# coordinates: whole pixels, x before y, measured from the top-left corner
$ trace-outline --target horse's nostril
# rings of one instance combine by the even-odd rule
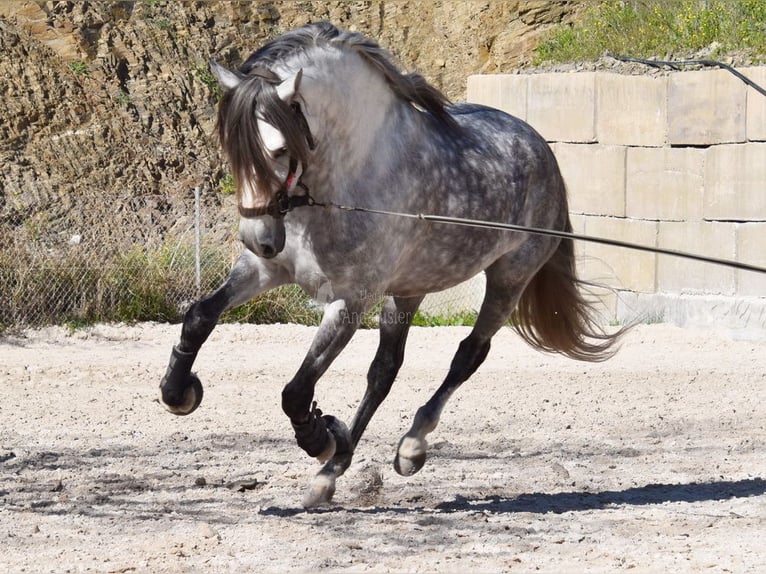
[[[269,259],[274,257],[277,253],[276,249],[271,245],[260,245],[261,255],[264,258]]]

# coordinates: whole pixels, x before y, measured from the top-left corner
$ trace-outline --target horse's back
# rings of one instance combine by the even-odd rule
[[[456,103],[449,106],[449,114],[459,121],[463,118],[467,118],[472,116],[505,117],[518,122],[524,123],[522,120],[513,115],[499,109],[484,105],[475,103],[465,102],[467,103]]]
[[[504,111],[484,105],[471,103],[461,103],[450,106],[450,115],[455,119],[467,141],[472,140],[482,141],[521,142],[537,154],[542,153],[546,155],[551,152],[548,144],[542,136],[530,125],[523,120]]]
[[[480,215],[509,222],[526,220],[524,210],[536,211],[545,205],[545,211],[558,211],[566,208],[565,189],[557,161],[547,141],[531,126],[521,119],[498,109],[477,104],[463,103],[450,106],[450,114],[455,121],[458,131],[440,136],[450,164],[459,165],[465,177],[465,181],[457,183],[442,182],[448,193],[460,195],[470,194],[484,196],[485,201],[494,206],[495,213],[485,213]],[[547,226],[548,222],[537,220],[535,224]],[[501,204],[507,204],[508,209],[502,209]]]

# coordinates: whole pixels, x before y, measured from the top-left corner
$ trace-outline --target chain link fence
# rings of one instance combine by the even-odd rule
[[[107,236],[114,223],[105,218],[87,231],[90,239],[86,241],[78,234],[49,234],[43,225],[20,219],[0,221],[0,330],[56,324],[78,325],[96,322],[139,321],[175,322],[181,320],[190,303],[219,286],[225,279],[241,248],[232,229],[222,241],[220,233],[209,232],[202,223],[205,219],[205,209],[223,209],[206,207],[197,188],[195,202],[184,201],[183,208],[188,212],[177,218],[187,224],[165,234],[161,241],[154,239],[109,248],[97,238]],[[225,315],[224,321],[317,323],[322,309],[296,285],[276,289]],[[456,288],[428,297],[422,307],[425,317],[450,317],[471,315],[477,309],[483,294],[483,276]]]
[[[199,242],[199,228],[192,227],[184,232],[168,238],[165,244],[158,247],[136,244],[113,251],[82,243],[79,234],[72,235],[65,244],[52,244],[48,241],[30,241],[26,238],[14,240],[15,233],[3,233],[9,240],[0,247],[0,329],[18,326],[39,326],[48,324],[146,320],[177,321],[189,303],[218,285],[227,274],[232,259],[231,246],[208,246]],[[98,235],[98,230],[90,230],[92,235]]]

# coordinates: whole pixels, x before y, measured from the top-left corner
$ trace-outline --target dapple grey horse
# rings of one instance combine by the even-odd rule
[[[223,312],[281,284],[295,283],[325,304],[323,318],[303,363],[282,392],[282,407],[292,425],[299,447],[325,463],[309,488],[303,504],[309,508],[330,500],[370,419],[387,395],[401,365],[410,322],[426,294],[449,288],[483,271],[486,275],[486,293],[473,330],[460,344],[442,384],[418,411],[399,444],[393,467],[404,476],[417,472],[426,461],[426,435],[435,430],[446,401],[486,358],[493,335],[507,323],[535,348],[589,361],[604,360],[614,353],[620,333],[600,329],[576,275],[572,240],[533,234],[471,228],[334,208],[338,203],[408,213],[427,213],[571,231],[565,187],[552,151],[542,137],[524,122],[502,112],[477,105],[451,104],[419,75],[399,72],[390,55],[372,40],[321,22],[290,31],[254,52],[238,70],[230,71],[212,62],[212,69],[224,91],[218,111],[218,134],[236,180],[240,216],[239,235],[245,247],[222,287],[190,306],[161,384],[162,402],[171,413],[190,414],[202,400],[202,385],[190,368]],[[316,408],[315,388],[319,379],[350,340],[366,311],[383,298],[379,347],[368,372],[366,390],[350,427]]]

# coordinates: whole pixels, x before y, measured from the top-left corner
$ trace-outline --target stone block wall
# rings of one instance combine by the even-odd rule
[[[766,98],[727,71],[716,69],[641,76],[601,72],[555,73],[471,76],[468,80],[468,100],[504,110],[528,122],[550,142],[568,186],[571,217],[576,232],[766,266]],[[579,270],[584,277],[612,288],[599,293],[605,321],[667,321],[681,325],[719,327],[744,337],[766,337],[766,275],[668,256],[578,241]],[[766,86],[766,67],[751,67],[738,70],[760,85]]]

